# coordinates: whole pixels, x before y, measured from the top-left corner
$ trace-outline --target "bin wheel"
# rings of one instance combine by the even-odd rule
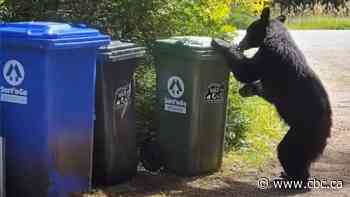
[[[155,141],[148,141],[143,144],[140,151],[140,159],[143,166],[146,170],[153,172],[155,172],[161,169],[163,165],[163,160],[160,147],[158,143]]]

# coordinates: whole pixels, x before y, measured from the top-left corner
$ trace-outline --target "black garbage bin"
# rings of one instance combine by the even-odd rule
[[[110,45],[99,49],[99,58],[96,73],[96,103],[95,107],[96,113],[94,141],[93,170],[93,184],[100,186],[114,185],[130,178],[136,174],[138,161],[136,141],[134,101],[134,84],[133,75],[136,68],[145,55],[145,48],[136,45],[132,43],[113,41]]]

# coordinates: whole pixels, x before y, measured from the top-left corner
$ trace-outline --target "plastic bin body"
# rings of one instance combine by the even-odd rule
[[[227,96],[229,75],[229,69],[222,57],[212,50],[210,45],[211,39],[203,37],[177,37],[166,40],[162,40],[158,41],[155,49],[157,70],[157,84],[160,112],[159,141],[164,158],[166,168],[180,175],[190,176],[204,174],[216,171],[221,167],[223,151],[223,145],[226,115]]]
[[[2,128],[2,121],[0,121],[0,197],[6,197],[5,192],[5,175],[4,171],[5,163],[4,153],[5,149],[5,141]],[[0,103],[0,110],[0,112],[2,108]]]
[[[0,81],[0,97],[3,107],[3,124],[6,141],[6,191],[8,197],[17,197],[21,196],[34,197],[65,197],[70,195],[74,192],[82,192],[90,189],[92,158],[93,129],[94,85],[94,76],[96,60],[96,48],[109,43],[109,37],[103,36],[96,30],[84,28],[78,28],[63,24],[55,23],[31,22],[29,23],[8,23],[0,26],[1,43],[0,66],[2,74]]]
[[[94,185],[113,185],[129,179],[136,174],[138,161],[136,143],[136,139],[134,101],[134,87],[133,74],[139,62],[145,55],[145,49],[134,44],[115,41],[108,46],[100,48],[99,53],[99,62],[97,67],[96,88],[96,115],[94,145],[94,157],[93,180]]]

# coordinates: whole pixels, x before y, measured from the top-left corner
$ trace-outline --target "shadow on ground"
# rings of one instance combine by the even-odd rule
[[[284,191],[269,189],[265,191],[258,189],[256,185],[252,185],[252,182],[241,182],[229,177],[210,177],[210,181],[202,179],[207,179],[207,177],[201,177],[183,178],[172,175],[165,174],[163,175],[154,175],[144,172],[143,172],[127,184],[117,186],[103,189],[102,189],[91,196],[99,196],[103,197],[108,196],[108,197],[127,196],[182,196],[211,197],[215,196],[228,197],[248,197],[252,196],[267,197],[278,197],[295,195],[297,193],[307,192],[305,191]]]
[[[142,170],[137,176],[127,183],[107,188],[101,188],[95,192],[89,195],[83,197],[117,197],[121,196],[125,197],[134,196],[138,197],[151,196],[175,196],[198,197],[267,197],[302,196],[308,197],[311,196],[338,196],[347,193],[348,190],[345,184],[350,182],[350,155],[347,149],[340,151],[330,146],[318,163],[313,166],[312,172],[313,176],[320,180],[324,179],[331,180],[344,180],[344,189],[338,191],[328,190],[321,190],[313,189],[312,192],[306,191],[295,191],[268,189],[269,190],[261,190],[257,188],[257,178],[267,173],[262,172],[244,173],[241,175],[234,173],[227,174],[219,172],[208,176],[188,177],[181,177],[168,173],[153,174]],[[267,172],[268,177],[273,174]]]

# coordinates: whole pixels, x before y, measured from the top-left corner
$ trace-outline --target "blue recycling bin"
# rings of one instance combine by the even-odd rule
[[[0,120],[0,197],[6,197],[5,194],[5,190],[4,186],[5,182],[4,171],[4,154],[5,142],[3,134],[2,126],[2,122]],[[0,106],[0,113],[1,111],[1,104]],[[0,116],[1,118],[1,114]]]
[[[2,119],[6,142],[6,197],[67,197],[75,193],[86,191],[90,189],[92,162],[93,128],[94,82],[96,58],[96,49],[101,46],[109,44],[110,40],[109,36],[103,35],[97,30],[84,27],[60,23],[42,22],[21,22],[0,24],[0,36],[1,40],[0,51],[0,99],[3,109]]]

